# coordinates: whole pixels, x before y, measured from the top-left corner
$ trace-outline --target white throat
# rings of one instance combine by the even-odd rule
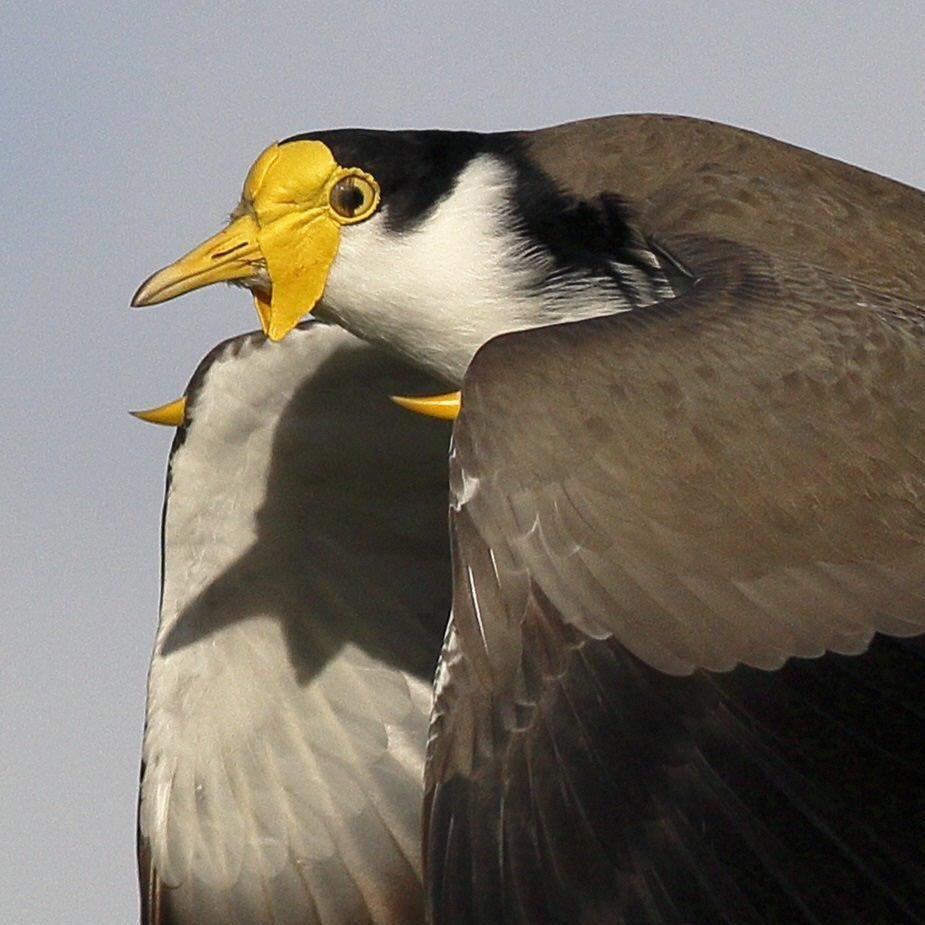
[[[541,285],[554,268],[553,257],[519,231],[513,209],[514,169],[493,155],[479,155],[462,170],[451,192],[417,225],[405,232],[388,229],[385,209],[368,221],[342,229],[339,251],[330,272],[318,315],[335,321],[365,340],[388,345],[417,365],[453,383],[459,383],[479,346],[498,334],[560,321],[591,317],[628,309],[592,283],[570,282],[552,290]]]

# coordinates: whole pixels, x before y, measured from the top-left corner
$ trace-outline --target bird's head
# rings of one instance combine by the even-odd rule
[[[339,165],[328,146],[318,140],[304,139],[270,146],[256,159],[245,180],[241,199],[227,227],[145,281],[133,297],[133,306],[156,304],[218,281],[241,283],[251,289],[263,329],[273,341],[283,338],[321,297],[344,227],[370,218],[380,205],[380,186],[374,177],[359,167]]]
[[[283,338],[309,311],[340,324],[366,340],[389,345],[416,365],[457,384],[478,347],[496,334],[548,323],[610,313],[657,300],[666,290],[660,264],[630,227],[623,200],[608,191],[585,200],[562,192],[562,177],[553,177],[533,158],[526,132],[489,134],[435,131],[374,131],[347,129],[297,136],[268,147],[249,170],[240,202],[226,228],[144,282],[133,299],[133,306],[152,305],[215,282],[231,282],[251,289],[264,332],[274,341]]]

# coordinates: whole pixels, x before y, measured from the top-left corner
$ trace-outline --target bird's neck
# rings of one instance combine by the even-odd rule
[[[317,315],[340,324],[364,340],[389,346],[417,366],[458,385],[479,346],[501,333],[627,311],[668,297],[673,293],[657,258],[643,246],[609,247],[606,227],[596,253],[579,253],[589,216],[573,214],[557,202],[563,220],[557,223],[554,209],[533,203],[523,208],[515,169],[496,156],[478,156],[462,171],[452,191],[412,228],[398,231],[389,227],[387,213],[350,229],[343,236]],[[612,221],[602,204],[587,207],[601,223]],[[577,222],[573,239],[568,241],[569,221]]]

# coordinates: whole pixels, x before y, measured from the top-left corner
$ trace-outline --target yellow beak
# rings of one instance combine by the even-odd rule
[[[160,303],[217,282],[254,277],[264,263],[257,237],[258,227],[253,217],[248,214],[235,219],[224,229],[173,263],[156,272],[143,282],[131,300],[132,307],[140,307]]]

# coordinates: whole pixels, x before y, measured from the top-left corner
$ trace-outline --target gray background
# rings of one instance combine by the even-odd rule
[[[237,197],[247,166],[268,142],[297,131],[334,126],[511,128],[537,126],[595,114],[639,110],[683,112],[739,123],[924,187],[925,3],[646,2],[446,4],[213,4],[193,12],[184,5],[7,3],[0,13],[0,65],[2,338],[0,376],[0,923],[129,923],[135,918],[134,817],[146,668],[156,619],[160,506],[170,430],[140,425],[124,412],[179,396],[198,359],[218,340],[256,325],[247,295],[217,287],[141,313],[129,312],[128,299],[143,277],[217,229]]]

